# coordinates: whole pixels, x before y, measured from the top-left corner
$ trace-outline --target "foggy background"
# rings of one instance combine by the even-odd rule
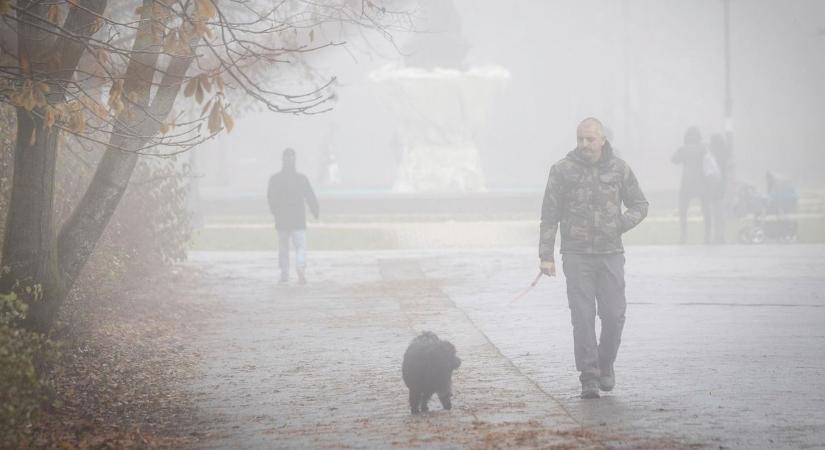
[[[622,157],[630,162],[647,192],[676,190],[681,168],[669,162],[688,125],[699,125],[705,139],[713,132],[724,132],[724,87],[723,2],[712,0],[694,2],[647,0],[619,1],[514,1],[505,6],[494,1],[455,0],[461,32],[469,47],[464,63],[468,67],[498,64],[511,75],[491,101],[486,123],[475,137],[488,190],[542,191],[549,166],[575,147],[575,126],[585,116],[597,116],[613,133],[612,141]],[[765,170],[772,169],[808,188],[821,186],[825,155],[818,145],[825,137],[825,89],[821,89],[825,73],[825,3],[813,0],[779,1],[766,0],[742,1],[731,1],[731,60],[734,130],[734,156],[738,177],[762,187]],[[309,117],[250,111],[239,120],[235,132],[221,136],[196,150],[203,194],[208,198],[211,187],[263,198],[267,177],[279,169],[281,149],[290,145],[298,151],[298,168],[317,184],[324,154],[332,149],[339,165],[340,183],[334,186],[315,186],[320,193],[391,189],[399,161],[393,138],[397,124],[369,73],[386,64],[404,60],[402,55],[385,42],[374,42],[346,51],[340,48],[328,50],[316,63],[339,78],[338,99],[333,112]],[[400,36],[400,48],[410,36]]]
[[[276,16],[298,14],[261,41],[288,50],[274,66],[232,64],[257,84],[298,99],[334,78],[328,113],[295,115],[266,112],[248,86],[214,94],[236,119],[234,129],[221,113],[218,136],[175,158],[140,158],[125,194],[131,157],[107,150],[102,172],[84,146],[60,142],[61,157],[14,166],[20,149],[54,156],[31,124],[29,146],[13,146],[11,131],[0,135],[0,195],[0,236],[7,236],[1,274],[12,295],[0,290],[0,355],[23,356],[25,364],[1,364],[27,383],[41,363],[18,348],[63,349],[42,398],[46,426],[30,426],[28,410],[2,407],[26,430],[52,439],[21,447],[91,446],[246,448],[422,448],[601,447],[642,448],[822,448],[825,441],[825,345],[825,176],[825,125],[825,0],[384,0],[394,10],[412,9],[412,33],[392,17],[393,37],[344,19],[322,20],[311,1],[278,3]],[[537,274],[540,210],[549,168],[576,146],[576,126],[586,117],[599,117],[617,154],[630,163],[650,204],[650,215],[621,237],[629,256],[620,273],[629,308],[618,368],[619,387],[597,403],[581,401],[564,267],[554,279]],[[464,363],[455,375],[455,409],[411,419],[400,365],[409,339],[427,329],[454,343]],[[290,271],[267,200],[268,178],[281,169],[282,151],[289,146],[297,151],[297,170],[307,176],[320,200],[320,219],[308,218],[306,266],[296,253]],[[670,162],[688,127],[699,127],[705,144],[714,133],[733,136],[733,183],[701,173],[712,212],[704,218],[695,200],[683,220],[677,207],[683,166]],[[27,311],[12,290],[31,296],[32,312],[53,311],[55,347],[13,329]],[[169,114],[177,122],[219,103],[176,100],[193,108]],[[83,217],[96,219],[65,247],[66,226]],[[88,205],[119,203],[116,214],[82,214]],[[0,132],[17,127],[10,108],[0,111]],[[368,2],[334,0],[330,6],[380,8]],[[11,263],[34,271],[20,285]],[[292,47],[308,41],[322,49],[304,54]],[[93,258],[76,265],[71,258],[95,247]],[[766,192],[766,171],[779,174],[772,193]],[[47,86],[19,78],[30,94]],[[63,273],[69,268],[86,264],[81,277]],[[305,233],[294,233],[291,245],[301,248]],[[78,280],[73,290],[48,298]],[[725,111],[732,94],[732,122]]]

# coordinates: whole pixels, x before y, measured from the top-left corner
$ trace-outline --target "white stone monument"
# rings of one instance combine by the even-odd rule
[[[397,192],[434,193],[479,192],[486,188],[475,137],[484,125],[491,101],[509,77],[508,71],[498,66],[477,67],[464,70],[457,69],[409,67],[389,65],[371,73],[371,80],[380,86],[386,102],[399,121],[398,143],[401,147],[401,159],[393,189]]]

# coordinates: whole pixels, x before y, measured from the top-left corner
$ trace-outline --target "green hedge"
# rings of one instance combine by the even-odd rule
[[[15,448],[44,401],[47,383],[38,369],[39,365],[54,355],[53,345],[41,334],[32,332],[17,326],[25,316],[28,307],[13,294],[4,295],[0,293],[0,448]]]

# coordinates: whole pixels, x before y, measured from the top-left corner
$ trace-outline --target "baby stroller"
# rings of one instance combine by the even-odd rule
[[[799,197],[794,187],[786,180],[781,179],[771,172],[767,172],[766,177],[767,193],[763,196],[751,185],[743,184],[739,187],[734,204],[734,211],[738,217],[752,216],[752,220],[741,228],[739,232],[739,241],[748,244],[760,244],[769,239],[785,243],[797,242],[798,234],[798,224],[795,217]]]

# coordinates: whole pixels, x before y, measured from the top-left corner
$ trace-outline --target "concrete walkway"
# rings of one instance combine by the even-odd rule
[[[825,279],[825,246],[690,247],[633,247],[628,250],[628,322],[617,366],[617,389],[598,400],[581,400],[572,358],[572,340],[563,279],[543,279],[536,289],[514,304],[509,300],[536,275],[535,249],[458,251],[312,252],[308,286],[277,286],[274,253],[195,253],[189,263],[204,280],[191,298],[215,311],[195,341],[204,362],[201,380],[188,387],[202,413],[203,425],[212,431],[207,448],[535,448],[555,446],[562,448],[812,448],[825,444],[825,419],[820,411],[825,397],[821,375],[825,370]],[[411,417],[400,372],[401,357],[410,339],[420,330],[431,330],[454,343],[464,363],[454,376],[454,410],[445,413],[434,400],[429,415]]]

